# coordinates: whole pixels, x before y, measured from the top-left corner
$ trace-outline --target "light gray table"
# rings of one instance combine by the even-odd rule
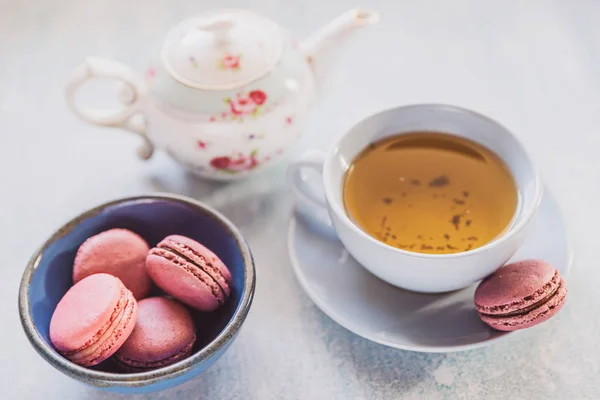
[[[87,55],[110,56],[142,70],[153,46],[173,23],[198,10],[223,5],[221,0],[125,0],[0,0],[0,225],[2,229],[0,281],[0,399],[112,399],[120,397],[85,387],[53,370],[31,349],[20,327],[17,310],[17,290],[21,272],[32,251],[59,225],[84,209],[116,197],[155,191],[171,191],[212,203],[240,226],[255,253],[258,275],[257,294],[246,324],[230,351],[201,377],[180,387],[147,397],[153,399],[580,399],[600,399],[600,291],[594,288],[600,281],[598,261],[600,178],[600,2],[592,0],[505,1],[457,0],[448,1],[364,0],[365,4],[381,11],[382,24],[358,36],[341,58],[328,91],[313,112],[301,148],[322,148],[359,117],[392,105],[422,102],[446,102],[471,108],[494,117],[518,133],[561,202],[570,228],[577,257],[569,281],[570,299],[562,314],[547,323],[487,348],[463,353],[431,355],[392,350],[366,341],[337,326],[313,305],[294,279],[286,252],[285,237],[292,201],[286,190],[283,166],[259,180],[227,185],[206,184],[188,177],[162,153],[146,164],[134,156],[138,138],[119,131],[87,126],[69,113],[64,101],[64,84],[71,70]],[[302,36],[337,14],[356,5],[355,1],[289,0],[226,1],[228,6],[252,5]]]

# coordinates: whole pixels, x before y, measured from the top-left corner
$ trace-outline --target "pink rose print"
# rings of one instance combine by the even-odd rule
[[[250,92],[248,96],[250,97],[255,104],[260,105],[264,104],[267,98],[266,94],[263,91],[259,90],[255,90]]]
[[[152,67],[150,67],[146,72],[146,74],[145,75],[147,80],[149,80],[155,77],[156,73],[156,70]]]
[[[230,54],[226,54],[220,61],[219,59],[219,69],[223,70],[227,70],[236,71],[240,69],[240,62],[241,54],[235,55]]]
[[[245,171],[249,171],[264,163],[271,161],[283,153],[283,149],[280,148],[274,153],[264,156],[259,159],[258,154],[258,149],[252,150],[247,156],[242,153],[236,153],[230,156],[221,156],[213,158],[210,162],[210,165],[215,169],[224,173],[235,174]]]
[[[267,94],[260,90],[254,90],[247,93],[241,92],[232,98],[226,98],[222,100],[229,106],[229,112],[220,113],[220,118],[223,119],[239,120],[241,122],[245,116],[258,117],[263,111],[264,113],[263,106],[267,99]],[[212,117],[210,120],[214,122],[217,117]]]
[[[209,143],[199,140],[198,139],[197,144],[200,149],[206,149],[206,148],[208,144]]]
[[[210,162],[210,165],[217,169],[227,169],[231,162],[231,158],[227,156],[223,156],[221,157],[217,157],[213,158]]]
[[[255,111],[256,105],[249,96],[246,96],[238,94],[238,95],[229,101],[230,109],[231,113],[237,116],[251,114]]]
[[[235,157],[225,156],[215,157],[210,161],[210,165],[214,168],[220,170],[224,172],[235,174],[240,172],[252,170],[260,164],[256,156],[258,152],[256,148],[247,156],[239,152]]]

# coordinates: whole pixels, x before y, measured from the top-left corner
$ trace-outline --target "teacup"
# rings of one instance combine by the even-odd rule
[[[543,184],[531,160],[523,146],[511,132],[493,120],[475,112],[454,106],[437,104],[424,104],[393,108],[368,117],[355,125],[338,139],[326,154],[309,152],[288,167],[288,179],[298,200],[298,206],[320,223],[331,226],[349,253],[365,268],[379,278],[395,286],[413,291],[427,293],[440,293],[464,288],[480,280],[508,261],[523,244],[538,210],[543,194]],[[518,205],[510,226],[505,233],[479,248],[464,252],[449,254],[423,254],[400,249],[381,242],[361,229],[346,213],[343,198],[343,186],[345,174],[353,159],[364,149],[372,143],[390,136],[416,131],[433,131],[449,133],[477,142],[494,152],[503,160],[513,175],[518,192]],[[309,168],[321,174],[324,197],[317,194],[303,174]]]

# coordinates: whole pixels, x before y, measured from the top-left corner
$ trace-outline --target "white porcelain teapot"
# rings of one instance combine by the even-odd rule
[[[315,92],[315,72],[322,69],[321,57],[335,46],[350,30],[376,22],[379,16],[373,11],[352,10],[336,18],[302,43],[298,43],[270,19],[247,10],[225,9],[206,12],[181,22],[166,35],[160,54],[141,78],[132,69],[115,61],[91,57],[76,69],[67,87],[67,100],[74,113],[86,121],[100,125],[125,128],[140,135],[144,141],[137,154],[144,159],[150,159],[155,147],[164,150],[179,163],[198,176],[220,180],[238,179],[259,170],[278,159],[300,134],[311,99]],[[120,110],[93,110],[81,107],[74,99],[79,87],[93,77],[115,78],[122,82],[119,92]]]

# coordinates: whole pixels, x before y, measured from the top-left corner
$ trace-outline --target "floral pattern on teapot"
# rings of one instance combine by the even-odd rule
[[[217,114],[208,117],[210,122],[225,121],[234,121],[243,122],[245,118],[256,118],[263,115],[270,110],[264,106],[268,99],[268,95],[265,91],[258,89],[239,92],[231,97],[226,97],[222,99],[224,105],[223,110]],[[240,56],[225,56],[222,60],[224,67],[231,70],[239,69],[239,60]],[[150,81],[156,77],[157,69],[152,66],[146,69],[145,76],[146,81]],[[277,104],[273,104],[268,108],[271,108]]]
[[[249,92],[240,92],[232,97],[227,97],[222,100],[227,107],[227,111],[222,112],[216,116],[211,116],[209,121],[214,122],[221,120],[236,121],[243,122],[246,117],[255,118],[265,114],[264,105],[268,97],[264,91],[260,90],[253,90]]]
[[[240,64],[241,54],[234,55],[229,53],[219,60],[217,68],[221,70],[239,71],[241,67]]]
[[[145,75],[145,77],[147,81],[149,81],[153,79],[156,75],[156,70],[154,67],[150,67],[146,70]]]
[[[247,155],[242,153],[238,153],[232,156],[219,156],[211,159],[210,164],[212,167],[223,172],[236,174],[235,173],[252,170],[258,166],[260,162],[258,158],[258,149],[254,149]]]
[[[219,171],[230,174],[236,174],[242,172],[249,171],[257,167],[263,163],[270,161],[272,157],[270,156],[259,157],[259,151],[256,147],[247,155],[241,153],[237,153],[230,156],[220,156],[212,158],[210,161],[210,166]],[[280,155],[283,151],[283,149],[278,149],[274,155]]]
[[[259,158],[258,149],[254,149],[247,155],[241,153],[237,153],[230,156],[223,156],[215,157],[210,160],[210,166],[214,168],[215,170],[229,174],[236,174],[242,172],[250,171],[259,166],[271,160],[272,156],[267,155]],[[278,149],[274,155],[279,155],[283,153],[283,149]]]
[[[219,173],[223,173],[227,175],[234,175],[243,172],[248,172],[272,160],[273,158],[282,154],[284,149],[280,147],[273,152],[272,150],[265,155],[259,143],[269,136],[262,132],[249,134],[245,137],[250,142],[255,142],[249,153],[245,153],[241,151],[235,151],[226,155],[211,155],[208,162],[209,168],[214,170]],[[204,140],[197,140],[196,144],[199,151],[211,153],[211,142]],[[290,128],[294,117],[290,115],[285,118],[284,126]],[[262,151],[263,155],[260,154]]]

